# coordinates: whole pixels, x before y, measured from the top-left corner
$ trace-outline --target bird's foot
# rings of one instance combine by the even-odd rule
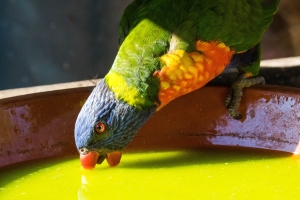
[[[230,92],[228,96],[227,97],[225,102],[230,114],[233,118],[238,120],[242,118],[242,115],[238,112],[238,108],[240,104],[241,98],[243,93],[242,92],[243,88],[258,84],[265,84],[265,79],[261,76],[251,77],[247,77],[247,74],[240,74],[236,79],[231,86]]]

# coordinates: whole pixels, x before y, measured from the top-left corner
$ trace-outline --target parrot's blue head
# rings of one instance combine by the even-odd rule
[[[88,153],[90,151],[95,151],[99,153],[99,157],[105,158],[108,153],[115,151],[119,151],[125,148],[131,141],[142,125],[152,116],[156,109],[156,107],[152,107],[145,109],[139,109],[129,105],[122,101],[116,100],[113,92],[109,90],[104,80],[101,80],[92,92],[79,113],[75,126],[75,142],[79,153],[84,154]]]

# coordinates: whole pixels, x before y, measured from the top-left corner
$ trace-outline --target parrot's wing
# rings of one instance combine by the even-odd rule
[[[235,50],[237,52],[242,52],[247,50],[258,44],[260,42],[262,33],[264,32],[272,21],[273,16],[277,9],[279,0],[254,0],[252,1],[208,1],[206,6],[201,5],[202,10],[198,17],[199,17],[197,37],[205,41],[212,41],[218,39]],[[202,4],[204,2],[198,1]]]

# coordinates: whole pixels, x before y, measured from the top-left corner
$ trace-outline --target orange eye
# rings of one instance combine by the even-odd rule
[[[100,134],[104,132],[106,128],[105,124],[103,122],[99,122],[95,124],[94,128],[94,132]]]

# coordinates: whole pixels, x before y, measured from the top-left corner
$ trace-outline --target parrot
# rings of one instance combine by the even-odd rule
[[[106,159],[110,166],[115,166],[119,164],[123,150],[133,139],[139,129],[157,112],[173,100],[202,87],[226,69],[232,67],[236,68],[238,73],[230,88],[229,96],[223,101],[228,110],[229,115],[238,120],[242,117],[238,110],[242,95],[243,88],[258,84],[264,84],[265,80],[259,73],[261,57],[261,42],[263,34],[271,23],[278,6],[279,0],[134,0],[124,11],[120,21],[119,32],[119,48],[112,66],[106,75],[96,85],[79,112],[75,125],[74,133],[76,146],[79,153],[82,166],[88,168],[94,168],[96,164],[100,164]]]

